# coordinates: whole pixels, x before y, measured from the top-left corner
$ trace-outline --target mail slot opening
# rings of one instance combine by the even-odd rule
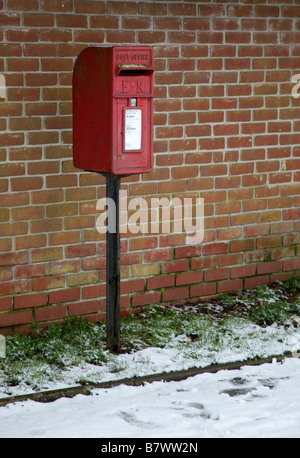
[[[121,76],[133,76],[134,74],[138,76],[146,75],[146,76],[151,74],[152,72],[152,70],[144,70],[146,69],[141,70],[136,68],[131,68],[133,69],[123,69],[118,72],[118,75]]]

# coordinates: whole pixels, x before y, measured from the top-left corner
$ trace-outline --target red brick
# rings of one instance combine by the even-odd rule
[[[198,35],[198,39],[200,43],[216,43],[220,44],[223,43],[223,33],[221,32],[215,32],[217,31],[212,32],[208,31],[203,31],[205,32],[200,31]]]
[[[25,236],[20,237],[16,237],[15,242],[15,246],[16,250],[33,248],[42,247],[46,245],[46,236],[43,234],[37,234],[39,235],[35,235],[24,237]]]
[[[1,144],[2,147],[7,146],[22,145],[24,142],[24,134],[20,132],[21,133],[2,133],[0,134]]]
[[[38,308],[35,312],[35,320],[38,322],[42,321],[46,321],[57,320],[65,318],[67,313],[67,307],[65,306],[57,306],[55,307],[46,307],[39,309]]]
[[[216,215],[223,214],[240,213],[241,209],[241,203],[238,201],[233,201],[235,202],[221,203],[217,203],[216,206]]]
[[[169,147],[170,151],[173,152],[186,151],[190,151],[195,150],[197,146],[197,142],[196,139],[183,139],[185,140],[179,139],[181,140],[170,140]]]
[[[76,260],[61,261],[57,260],[59,261],[50,262],[49,267],[49,274],[52,275],[56,275],[63,274],[71,272],[79,272],[81,269],[81,264],[80,259],[74,259]]]
[[[13,271],[12,267],[8,267],[6,268],[1,268],[0,271],[0,279],[1,281],[12,280],[13,278]]]
[[[28,12],[30,13],[25,13],[23,14],[23,18],[24,26],[27,27],[53,27],[55,22],[55,18],[54,14],[44,14],[34,13]],[[32,11],[31,7],[30,10]]]
[[[66,302],[70,302],[75,301],[80,299],[80,288],[74,288],[72,289],[67,289],[49,292],[49,304]]]
[[[186,260],[178,260],[176,261],[168,261],[163,263],[162,268],[163,273],[169,273],[181,271],[184,271],[188,269],[188,261]]]
[[[199,270],[200,269],[211,268],[215,268],[217,263],[217,256],[204,256],[206,257],[201,257],[194,259],[191,260],[191,269]]]
[[[42,0],[40,6],[42,11],[65,12],[64,13],[68,12],[72,12],[73,8],[73,4],[72,0],[64,0],[63,2],[60,0]]]
[[[84,13],[91,14],[99,15],[105,13],[105,6],[106,6],[104,1],[92,0],[77,0],[75,4],[75,12],[77,13],[81,13],[86,14]]]
[[[134,43],[135,39],[135,32],[132,31],[108,30],[106,32],[106,41],[109,43],[114,43],[116,42],[121,44],[122,43]],[[96,33],[95,32],[95,37],[99,36],[99,34],[98,29]],[[162,33],[163,35],[162,39],[157,41],[164,41],[164,33]],[[77,41],[87,41],[85,40],[77,39],[79,40]],[[142,33],[152,33],[150,32],[139,32]],[[143,40],[142,42],[143,37],[140,38],[142,44]],[[144,39],[145,41],[145,36]],[[94,40],[97,41],[99,40]]]
[[[82,298],[85,299],[97,298],[106,295],[106,284],[104,283],[105,284],[87,286],[82,288]],[[121,284],[121,294],[122,292],[122,285],[123,281]],[[140,280],[135,280],[138,281]]]
[[[274,234],[284,233],[293,232],[294,230],[294,223],[292,222],[278,222],[280,223],[275,223],[271,224],[271,233]],[[287,235],[289,236],[284,237],[283,241],[283,245],[290,244],[285,241],[291,240],[291,236]],[[300,242],[300,235],[299,237],[299,244]]]
[[[250,43],[251,41],[251,34],[248,32],[240,32],[234,31],[236,32],[226,32],[225,37],[225,42],[228,43],[236,43],[240,44],[245,43]]]
[[[197,57],[207,57],[208,55],[208,46],[206,45],[183,45],[182,48],[182,56],[186,58]]]
[[[168,35],[168,40],[171,44],[174,43],[190,43],[195,41],[196,37],[196,36],[195,32],[169,32]],[[166,29],[168,28],[167,26]]]
[[[42,306],[47,304],[47,293],[41,293],[39,294],[30,294],[19,296],[15,296],[14,299],[14,309],[30,308],[33,307]]]
[[[270,280],[269,275],[263,275],[265,276],[261,276],[245,278],[244,283],[244,288],[247,289],[252,289],[258,286],[258,285],[262,285],[269,284],[270,282]]]
[[[13,298],[11,297],[3,297],[1,298],[0,299],[0,309],[1,313],[3,311],[11,310],[12,308]],[[1,321],[1,316],[0,318],[0,323]]]
[[[32,312],[30,311],[19,311],[21,312],[5,313],[0,314],[0,328],[2,327],[6,327],[23,324],[31,323],[32,317]]]
[[[164,249],[158,249],[151,251],[149,251],[145,252],[144,257],[145,255],[145,262],[159,261],[170,260],[173,258],[173,254],[172,249],[168,248]]]
[[[209,19],[197,18],[185,18],[184,20],[183,18],[184,26],[184,30],[209,30],[210,28],[210,24]]]
[[[231,278],[238,278],[251,276],[255,275],[256,271],[256,266],[254,265],[250,265],[246,266],[240,266],[231,268]]]
[[[158,245],[158,238],[156,237],[148,237],[150,236],[146,237],[132,238],[130,241],[130,249],[134,251],[137,250],[152,249],[157,247]]]
[[[258,249],[263,248],[267,248],[281,246],[281,236],[277,235],[273,235],[271,236],[261,237],[257,239],[257,247]]]
[[[219,229],[218,232],[218,240],[227,240],[234,239],[242,237],[242,228],[236,228],[232,227],[234,228],[227,228]]]
[[[245,237],[251,237],[264,236],[269,234],[269,224],[257,224],[245,228],[244,233],[245,233]]]
[[[163,247],[167,247],[179,245],[184,245],[185,243],[185,234],[171,234],[167,235],[161,235],[160,238],[160,246]]]
[[[290,18],[300,17],[300,7],[296,6],[282,6],[281,10],[282,12],[282,17],[292,17]]]
[[[61,288],[65,286],[65,280],[64,276],[63,276],[56,275],[48,277],[34,278],[32,282],[33,284],[33,291]]]
[[[227,253],[228,251],[228,243],[226,242],[218,242],[220,243],[205,244],[203,250],[204,248],[204,253],[205,255],[218,254]]]
[[[26,264],[28,261],[28,253],[25,251],[21,252],[15,253],[6,253],[0,254],[0,266],[9,266],[13,265]]]
[[[204,281],[206,282],[215,281],[228,278],[229,276],[229,272],[230,272],[229,268],[219,268],[217,269],[204,271]]]
[[[257,269],[257,273],[258,275],[272,273],[281,271],[281,261],[275,261],[271,262],[267,262],[262,264],[258,264]]]
[[[180,288],[176,288],[166,289],[162,294],[162,300],[163,302],[168,301],[173,301],[181,299],[185,299],[189,297],[189,288],[187,287],[178,287]]]
[[[39,37],[39,33],[38,30],[32,29],[34,30],[26,29],[9,29],[6,31],[6,35],[7,41],[20,42],[33,42],[38,41]]]
[[[149,293],[141,294],[137,294],[132,297],[132,307],[145,305],[152,304],[150,305],[155,304],[160,302],[160,293],[158,292],[151,292]]]
[[[283,212],[283,219],[286,220],[299,220],[300,216],[300,208],[295,208],[297,209],[293,209],[285,210]]]
[[[236,253],[232,254],[228,254],[220,255],[218,257],[218,263],[219,267],[231,266],[237,264],[243,264],[244,258],[243,254],[241,253]]]
[[[192,285],[190,289],[190,297],[197,297],[210,296],[215,294],[216,292],[216,283],[205,283],[207,284],[197,285]]]
[[[200,5],[200,16],[203,17],[207,16],[210,17],[221,16],[225,16],[225,6],[223,5]]]
[[[203,278],[202,272],[187,272],[179,274],[176,277],[176,286],[188,285],[191,284],[196,283],[200,283],[202,280],[202,276]]]
[[[213,22],[213,26],[214,30],[235,30],[239,29],[239,21],[236,19],[214,19]]]
[[[251,118],[251,112],[248,110],[232,110],[234,111],[229,111],[227,114],[227,122],[249,122]]]
[[[212,58],[210,59],[200,59],[197,64],[197,69],[200,71],[205,71],[222,70],[223,66],[223,62],[222,59]],[[217,107],[220,108],[222,107]]]
[[[23,280],[16,281],[12,281],[4,282],[0,283],[0,295],[4,296],[7,295],[14,294],[25,293],[30,291],[30,280],[26,280],[22,279]]]
[[[41,277],[46,276],[48,272],[48,268],[46,263],[42,263],[44,264],[37,264],[20,266],[16,266],[16,278],[26,278]]]
[[[164,276],[149,278],[147,281],[147,289],[151,290],[152,289],[157,289],[174,286],[174,282],[175,276],[170,275],[168,276]]]
[[[234,280],[230,280],[222,281],[218,282],[218,293],[222,293],[230,291],[236,291],[243,288],[243,280],[237,279]]]
[[[0,22],[1,26],[19,26],[20,24],[20,19],[21,17],[19,13],[14,13],[16,12],[10,13],[12,12],[6,13],[2,12],[0,16]],[[3,7],[4,6],[0,7],[3,8]]]
[[[196,16],[196,6],[191,4],[184,4],[182,5],[178,3],[177,4],[169,5],[169,11],[171,15],[178,16]]]
[[[277,259],[281,259],[289,257],[293,257],[295,254],[295,252],[294,247],[287,247],[283,248],[277,248],[271,251],[271,258],[275,260]]]
[[[255,240],[253,239],[247,239],[243,240],[234,240],[230,242],[230,250],[231,252],[248,251],[253,251],[255,247]]]
[[[70,316],[75,315],[79,315],[99,312],[99,300],[93,300],[95,301],[76,302],[78,303],[70,304],[69,307],[69,314]]]
[[[67,247],[66,246],[65,253],[67,258],[78,257],[82,257],[94,255],[96,254],[96,244],[89,244],[85,243],[87,244],[77,245],[71,245]]]
[[[134,292],[144,290],[144,279],[139,279],[135,280],[121,281],[120,286],[121,294],[126,294],[132,292]],[[91,288],[93,287],[88,287]]]
[[[290,259],[288,260],[283,260],[283,271],[295,270],[299,270],[300,268],[300,259]],[[0,315],[0,319],[1,321],[1,317]]]
[[[151,18],[146,17],[140,18],[142,17],[122,17],[122,28],[127,29],[136,29],[134,30],[143,29],[147,29],[151,28]],[[106,16],[102,17],[96,16],[92,22],[91,20],[91,26],[99,28],[118,28],[119,19],[118,16],[114,17],[115,16]],[[155,23],[155,28],[160,28],[161,23]]]
[[[247,201],[243,202],[243,211],[246,212],[256,211],[261,210],[265,210],[267,207],[267,201],[264,199],[254,199],[256,200]]]
[[[17,57],[22,55],[22,48],[20,44],[14,43],[1,43],[0,46],[1,57],[8,56]]]

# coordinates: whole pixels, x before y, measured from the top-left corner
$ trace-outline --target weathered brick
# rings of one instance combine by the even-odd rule
[[[151,304],[152,305],[160,302],[160,293],[158,292],[148,292],[150,293],[137,294],[132,297],[132,306],[138,306],[147,305]]]
[[[83,315],[91,313],[97,313],[99,310],[99,300],[95,300],[91,301],[77,302],[69,305],[69,314],[70,316],[75,315]]]
[[[187,287],[179,287],[177,288],[170,288],[165,290],[162,294],[162,300],[163,302],[168,301],[173,301],[181,299],[185,299],[189,297],[189,288]]]
[[[70,289],[67,289],[49,292],[49,304],[57,303],[68,302],[76,301],[80,299],[80,289],[78,288],[74,288]]]
[[[59,275],[55,276],[54,274],[54,276],[35,278],[33,280],[33,291],[43,290],[61,288],[65,286],[65,280],[63,276],[59,276]]]
[[[218,269],[208,270],[204,272],[204,281],[206,282],[215,281],[228,278],[229,277],[230,269],[228,268],[220,268]]]
[[[32,311],[28,310],[29,311],[22,311],[10,313],[4,313],[0,314],[0,328],[6,327],[23,324],[31,323],[32,317]]]
[[[187,272],[179,274],[176,277],[176,286],[189,285],[195,283],[200,283],[202,280],[202,273],[201,271],[199,272]]]
[[[38,293],[36,294],[30,294],[19,296],[15,296],[14,299],[14,309],[18,309],[36,307],[46,305],[47,303],[48,298],[47,297],[47,293]]]
[[[49,321],[62,319],[66,317],[67,309],[67,307],[63,305],[63,306],[50,307],[46,307],[39,309],[38,308],[35,312],[35,319],[37,322],[44,321]]]

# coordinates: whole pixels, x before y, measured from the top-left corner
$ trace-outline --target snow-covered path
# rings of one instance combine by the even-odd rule
[[[219,437],[236,438],[241,437],[300,438],[300,359],[290,358],[281,363],[275,362],[258,366],[243,366],[241,370],[227,371],[223,370],[215,374],[204,373],[180,382],[157,382],[138,387],[120,386],[106,390],[100,389],[93,390],[93,396],[79,395],[71,399],[63,398],[48,404],[42,404],[31,401],[9,405],[0,408],[0,437],[51,438],[61,437],[68,438],[205,438]]]

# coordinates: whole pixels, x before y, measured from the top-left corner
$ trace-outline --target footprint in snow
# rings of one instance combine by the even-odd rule
[[[154,423],[142,421],[137,418],[131,413],[126,412],[124,411],[120,411],[118,414],[118,416],[128,423],[142,428],[153,428],[158,426],[154,424],[152,424]]]

